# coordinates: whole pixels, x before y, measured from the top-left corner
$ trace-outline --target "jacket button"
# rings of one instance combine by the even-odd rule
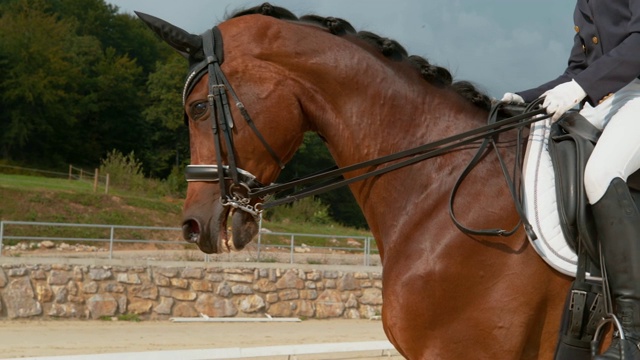
[[[597,36],[595,36],[592,38],[592,42],[595,44],[598,44],[599,40]]]
[[[580,30],[579,26],[576,25],[574,28],[574,29],[577,34]]]

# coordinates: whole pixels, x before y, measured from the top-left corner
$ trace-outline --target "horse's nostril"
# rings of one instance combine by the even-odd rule
[[[182,227],[184,240],[190,243],[197,243],[200,237],[200,228],[199,223],[193,219],[189,219],[184,222]]]

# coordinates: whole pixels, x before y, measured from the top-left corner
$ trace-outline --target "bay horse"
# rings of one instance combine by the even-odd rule
[[[345,20],[310,16],[298,18],[287,10],[267,4],[241,12],[220,23],[210,37],[190,34],[161,20],[144,14],[137,14],[167,42],[190,60],[190,74],[184,92],[185,118],[189,128],[193,181],[198,168],[211,170],[210,164],[227,165],[226,171],[214,166],[213,177],[189,182],[184,209],[184,240],[196,243],[205,253],[217,253],[248,244],[258,232],[254,214],[259,198],[231,206],[227,200],[230,178],[246,178],[261,184],[271,184],[301,144],[304,132],[313,131],[322,137],[339,168],[363,162],[483,126],[488,116],[487,97],[466,82],[454,83],[449,72],[419,57],[409,56],[397,42],[366,32],[357,33]],[[521,227],[514,233],[497,237],[465,234],[452,222],[448,209],[450,192],[457,179],[478,148],[465,145],[435,158],[349,184],[375,238],[383,267],[383,325],[386,335],[401,354],[408,359],[553,359],[565,297],[572,279],[550,268],[534,251]],[[459,188],[454,207],[461,222],[470,227],[512,228],[520,220],[495,155],[488,151]],[[509,165],[514,163],[515,134],[504,134],[499,136],[498,149]],[[372,169],[356,169],[344,175],[348,180]],[[215,42],[215,52],[205,50]]]

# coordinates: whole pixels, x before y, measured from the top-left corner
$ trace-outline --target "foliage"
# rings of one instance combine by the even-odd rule
[[[50,168],[61,167],[69,163],[95,168],[101,157],[114,148],[126,153],[133,151],[140,153],[149,148],[149,129],[142,114],[147,103],[145,85],[149,71],[168,54],[166,47],[151,35],[137,19],[125,14],[117,14],[117,9],[101,0],[20,0],[0,1],[0,106],[3,110],[0,114],[0,156],[16,162]]]
[[[279,177],[278,182],[284,182],[330,168],[335,165],[334,161],[321,138],[313,133],[306,133],[304,139],[303,143],[298,151],[287,165]],[[350,190],[346,186],[332,191],[318,195],[317,199],[328,206],[328,210],[330,217],[345,225],[360,228],[367,228],[367,223]]]
[[[144,111],[146,125],[151,129],[158,129],[167,131],[152,131],[150,135],[149,151],[145,152],[145,161],[151,168],[151,175],[169,176],[169,170],[173,176],[173,169],[178,166],[185,166],[188,159],[189,144],[188,129],[184,124],[184,115],[182,107],[182,87],[186,70],[186,60],[176,53],[165,63],[157,62],[156,71],[150,74],[147,84],[147,89],[150,102]]]
[[[328,212],[328,205],[323,204],[322,202],[311,197],[307,197],[288,205],[284,205],[271,209],[267,215],[268,220],[281,222],[286,221],[302,223],[323,224],[327,224],[331,222]]]
[[[174,166],[171,172],[166,180],[166,186],[169,193],[168,194],[175,197],[185,197],[186,195],[187,184],[185,176],[183,167]]]
[[[166,180],[161,180],[145,177],[143,170],[143,165],[141,161],[137,159],[133,151],[126,156],[114,148],[101,162],[100,171],[101,174],[109,174],[110,180],[110,185],[120,190],[132,191],[147,196],[184,196],[186,192],[186,182],[183,174],[179,167],[174,167],[171,173]]]
[[[131,191],[144,191],[146,186],[144,175],[142,172],[142,165],[135,157],[134,151],[125,156],[119,151],[114,149],[103,159],[100,168],[100,173],[109,174],[110,178],[110,183],[112,186]]]
[[[28,2],[22,1],[9,7],[11,11],[3,12],[0,18],[0,56],[3,60],[3,68],[0,76],[0,106],[3,110],[0,114],[0,141],[3,157],[26,152],[36,158],[53,155],[49,152],[59,144],[55,135],[61,129],[69,129],[74,123],[73,103],[78,99],[75,89],[76,85],[72,80],[79,77],[78,69],[74,68],[74,55],[69,51],[75,44],[78,39],[73,36],[73,30],[71,25],[41,11],[39,5],[45,5],[38,1],[33,1],[36,6],[30,7]]]

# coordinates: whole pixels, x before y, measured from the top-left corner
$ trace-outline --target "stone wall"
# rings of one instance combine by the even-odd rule
[[[380,314],[382,302],[380,269],[339,270],[292,267],[261,267],[242,264],[236,267],[196,265],[185,266],[147,265],[4,263],[0,268],[0,318],[83,318],[94,319],[125,314],[136,314],[142,319],[166,319],[172,317],[196,317],[202,314],[212,317],[264,317],[266,313],[274,317],[327,318],[370,318]]]

